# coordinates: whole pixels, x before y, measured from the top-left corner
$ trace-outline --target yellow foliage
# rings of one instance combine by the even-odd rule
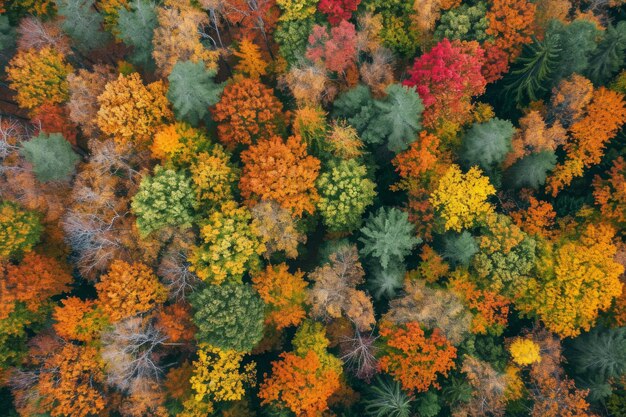
[[[235,71],[242,73],[251,78],[257,79],[266,74],[267,63],[263,59],[259,47],[248,38],[245,38],[239,43],[238,50],[232,54],[240,60],[235,67]]]
[[[62,103],[69,98],[69,86],[66,78],[72,71],[72,67],[66,63],[63,55],[50,47],[45,47],[38,50],[34,48],[18,52],[11,60],[7,68],[7,73],[11,88],[17,92],[16,99],[20,107],[30,109],[38,107],[45,103],[53,104]]]
[[[488,177],[482,175],[482,171],[478,167],[473,167],[464,175],[458,165],[452,164],[440,181],[438,187],[431,195],[430,201],[445,222],[445,230],[459,231],[471,227],[478,221],[482,220],[487,215],[493,212],[493,207],[487,200],[489,196],[495,194],[495,189],[490,183]]]
[[[541,361],[540,346],[530,339],[518,338],[513,341],[509,347],[509,350],[512,358],[515,363],[522,366],[529,365]]]

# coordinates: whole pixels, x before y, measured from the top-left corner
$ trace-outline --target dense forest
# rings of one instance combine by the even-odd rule
[[[619,0],[0,0],[0,415],[15,417],[438,417],[626,417],[626,1]]]

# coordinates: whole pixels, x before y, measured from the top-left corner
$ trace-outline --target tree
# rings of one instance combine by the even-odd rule
[[[454,368],[454,360],[456,356],[456,350],[448,341],[438,329],[434,329],[430,335],[426,335],[419,323],[409,322],[403,325],[394,325],[384,320],[380,327],[381,338],[385,346],[384,353],[380,358],[380,369],[388,373],[402,385],[403,389],[411,393],[418,392],[426,392],[430,386],[438,387],[436,380],[439,375],[447,375],[448,371]]]
[[[472,235],[466,230],[460,233],[447,233],[444,237],[443,257],[449,261],[454,265],[468,266],[472,258],[479,250],[478,244]]]
[[[474,357],[466,355],[463,360],[462,371],[467,375],[467,379],[473,389],[472,397],[467,406],[468,414],[472,416],[490,415],[495,416],[501,416],[505,414],[506,406],[505,391],[507,387],[506,375],[497,373],[489,363],[480,360]]]
[[[268,63],[263,58],[259,47],[248,38],[244,38],[239,42],[237,50],[232,54],[239,59],[235,69],[237,72],[253,79],[260,79],[261,76],[266,75]]]
[[[322,173],[318,179],[317,185],[320,195],[320,199],[317,207],[321,214],[324,223],[330,231],[349,231],[358,227],[361,221],[361,217],[367,207],[372,204],[375,196],[375,184],[366,177],[366,167],[353,160],[333,164],[328,171]]]
[[[319,198],[315,186],[320,164],[318,159],[307,154],[306,147],[299,137],[292,136],[284,142],[279,136],[260,141],[241,153],[241,159],[244,165],[242,174],[239,184],[242,196],[249,206],[260,200],[274,200],[284,208],[290,210],[294,216],[300,217],[304,212],[311,214],[315,209],[315,204]]]
[[[53,314],[53,318],[55,322],[53,326],[57,334],[63,338],[75,340],[88,343],[98,339],[102,331],[108,323],[106,316],[98,306],[96,302],[92,300],[82,300],[77,297],[69,297],[61,300],[62,305],[55,307]]]
[[[555,121],[553,125],[548,127],[543,117],[538,111],[532,110],[519,119],[519,128],[515,133],[511,142],[511,151],[507,156],[502,166],[509,167],[521,158],[546,151],[555,151],[558,145],[565,143],[567,133],[559,121]]]
[[[513,62],[517,57],[521,51],[521,47],[531,41],[531,37],[536,9],[536,5],[526,0],[495,0],[488,11],[486,16],[489,21],[489,25],[485,33],[494,37],[494,45],[507,53],[509,57],[509,62]]]
[[[377,377],[376,384],[371,386],[368,393],[368,397],[363,401],[365,413],[369,416],[376,417],[410,417],[412,408],[413,399],[404,392],[398,382]]]
[[[626,24],[623,22],[618,22],[615,26],[609,25],[606,30],[594,53],[590,58],[590,64],[587,68],[586,75],[597,85],[605,83],[608,80],[618,71],[624,59],[626,50]]]
[[[131,0],[127,7],[122,7],[118,9],[118,17],[116,27],[116,36],[127,45],[133,48],[130,58],[130,62],[148,69],[152,69],[155,63],[152,57],[153,48],[152,44],[154,31],[158,24],[157,20],[156,3],[146,0]]]
[[[58,15],[62,17],[61,27],[73,40],[76,46],[81,50],[85,52],[101,47],[109,40],[107,33],[101,30],[103,19],[101,15],[95,7],[95,0],[55,0]]]
[[[377,115],[372,122],[387,129],[385,133],[387,144],[387,148],[394,153],[398,153],[405,150],[414,141],[418,131],[421,130],[421,114],[424,108],[421,99],[414,88],[409,88],[396,84],[390,84],[385,91],[387,95],[386,99],[381,101],[376,101]]]
[[[574,339],[569,347],[566,351],[568,361],[579,375],[586,375],[593,378],[597,377],[604,382],[608,381],[612,378],[618,378],[626,373],[626,327],[620,327],[609,329],[599,326],[594,328],[588,333],[586,333]]]
[[[190,153],[197,159],[192,165],[190,169],[197,202],[199,208],[204,208],[213,209],[233,199],[234,193],[239,177],[239,168],[230,162],[230,153],[219,144],[215,144],[206,152],[202,152],[198,154]]]
[[[330,33],[326,27],[318,25],[313,26],[312,31],[308,39],[309,45],[306,52],[306,58],[314,62],[321,62],[325,66],[327,70],[335,72],[344,72],[349,66],[355,64],[357,52],[356,37],[356,31],[354,25],[344,20],[340,22],[337,26],[330,28]]]
[[[531,339],[521,338],[517,338],[509,345],[509,350],[513,361],[520,366],[530,365],[541,361],[540,346]]]
[[[505,181],[514,188],[521,188],[525,187],[538,189],[545,184],[550,171],[553,170],[557,163],[557,157],[553,151],[543,151],[541,152],[532,154],[520,159],[507,170]]]
[[[329,23],[334,26],[338,25],[343,21],[348,21],[352,16],[361,2],[361,0],[320,0],[317,7],[320,12],[326,15]]]
[[[576,337],[581,331],[590,329],[599,312],[609,309],[613,300],[621,294],[620,276],[624,267],[613,260],[616,248],[612,243],[614,232],[610,226],[588,224],[576,240],[566,240],[554,249],[554,253],[546,252],[538,265],[546,265],[534,277],[527,279],[519,290],[520,295],[516,305],[521,311],[536,315],[543,321],[547,328],[562,337]]]
[[[40,132],[38,136],[33,138],[29,141],[21,143],[21,154],[33,167],[33,171],[39,181],[43,182],[56,181],[68,181],[74,173],[75,166],[81,158],[73,151],[69,142],[59,133],[48,134]]]
[[[248,284],[223,284],[221,285],[209,285],[191,296],[190,301],[195,310],[193,320],[198,328],[196,339],[201,343],[205,343],[224,350],[234,350],[238,352],[250,352],[263,337],[264,304],[257,293]]]
[[[372,302],[365,292],[356,289],[356,285],[363,284],[364,272],[358,258],[358,253],[355,246],[346,245],[340,248],[329,257],[330,263],[317,268],[309,274],[309,278],[315,282],[309,293],[309,299],[312,306],[311,314],[315,317],[320,317],[328,319],[337,319],[344,315],[352,321],[360,331],[369,330],[375,322],[374,313]]]
[[[40,131],[48,134],[59,133],[64,137],[66,141],[75,146],[77,137],[77,125],[70,120],[68,108],[66,106],[54,105],[46,103],[34,110],[32,116],[33,124],[41,126]]]
[[[190,260],[192,264],[191,270],[197,274],[202,280],[218,285],[225,281],[234,282],[241,282],[241,278],[247,270],[256,270],[260,262],[259,257],[265,250],[262,238],[258,233],[256,226],[252,221],[252,216],[247,208],[238,206],[233,200],[223,204],[220,209],[210,213],[208,219],[200,223],[200,233],[202,244],[194,248]]]
[[[434,38],[439,41],[444,39],[454,40],[475,41],[482,42],[488,39],[486,31],[490,22],[486,16],[487,8],[485,2],[478,2],[474,5],[464,4],[442,12],[440,20],[435,29],[434,34]]]
[[[436,127],[444,120],[456,123],[462,123],[468,120],[472,107],[471,98],[483,93],[486,85],[486,81],[481,72],[484,58],[484,50],[474,42],[450,41],[444,39],[436,45],[428,52],[415,59],[413,66],[409,73],[409,79],[404,81],[404,85],[415,87],[421,98],[425,108],[423,116],[425,127]]]
[[[493,212],[493,208],[487,201],[488,197],[495,194],[495,188],[489,183],[489,179],[483,175],[479,168],[473,167],[464,175],[459,167],[453,163],[439,182],[438,188],[431,195],[430,200],[433,206],[445,222],[444,229],[459,232],[466,228],[472,227],[475,223],[483,220],[486,215]]]
[[[97,126],[107,135],[112,136],[121,147],[132,142],[138,149],[145,149],[151,137],[155,132],[158,126],[172,117],[168,102],[165,96],[165,87],[161,80],[148,85],[144,85],[138,73],[133,73],[127,76],[120,74],[117,79],[106,84],[104,90],[97,100],[100,105],[97,115]]]
[[[298,245],[306,243],[307,236],[298,229],[291,212],[283,208],[273,201],[261,201],[251,209],[253,221],[260,236],[263,236],[265,241],[265,251],[263,255],[266,259],[270,259],[275,252],[284,252],[287,258],[297,258],[298,254]]]
[[[614,160],[608,173],[608,178],[605,179],[597,175],[593,179],[593,195],[595,202],[600,208],[603,218],[607,219],[619,225],[623,224],[626,220],[626,198],[624,184],[626,180],[626,163],[621,156]]]
[[[28,252],[39,242],[43,227],[40,222],[40,216],[36,212],[24,210],[17,204],[9,201],[1,201],[0,206],[0,259],[4,259],[16,256],[24,252]]]
[[[98,305],[109,318],[111,322],[116,322],[151,310],[167,299],[167,292],[149,267],[141,263],[130,264],[120,260],[113,261],[107,274],[102,275],[100,282],[95,285],[98,295]]]
[[[97,98],[103,92],[106,85],[115,78],[115,74],[111,70],[111,68],[100,65],[95,65],[92,72],[82,69],[78,69],[78,71],[67,76],[70,98],[67,106],[71,120],[79,125],[84,134],[91,137],[98,132],[97,115],[99,108],[99,104]]]
[[[466,134],[463,143],[463,148],[461,152],[463,158],[469,166],[479,165],[483,170],[490,171],[501,163],[511,148],[511,140],[515,132],[515,129],[510,121],[494,118],[484,123],[474,123]]]
[[[33,49],[19,51],[11,60],[6,70],[11,89],[17,92],[16,99],[20,107],[27,109],[33,109],[45,103],[55,104],[65,102],[68,98],[68,86],[67,77],[72,71],[72,67],[67,64],[63,55],[50,47],[45,47],[39,50]]]
[[[304,57],[308,43],[308,37],[315,22],[313,18],[306,18],[308,19],[282,21],[275,30],[274,35],[274,39],[279,46],[280,55],[287,61],[290,67],[296,64]]]
[[[154,30],[152,41],[153,49],[152,56],[156,62],[158,74],[163,77],[168,77],[177,62],[191,61],[195,63],[204,62],[208,71],[216,71],[219,52],[205,48],[200,39],[200,26],[209,23],[208,15],[203,11],[187,2],[174,2],[168,7],[158,7],[157,12],[158,25]]]
[[[214,119],[219,123],[218,128],[219,139],[227,148],[232,149],[238,144],[249,145],[263,138],[269,138],[281,132],[283,127],[282,104],[273,94],[272,90],[255,80],[238,76],[234,78],[232,82],[225,87],[221,100],[215,106],[213,112]]]
[[[153,176],[146,175],[142,179],[137,192],[133,197],[131,205],[132,211],[137,217],[137,227],[142,235],[146,236],[153,232],[168,226],[174,226],[183,228],[190,226],[194,218],[194,209],[196,197],[190,179],[182,172],[156,166]]]
[[[222,149],[220,145],[216,148],[212,145],[206,135],[200,130],[193,128],[189,124],[182,122],[177,122],[173,124],[164,125],[159,128],[154,136],[150,149],[153,157],[165,161],[171,161],[175,167],[185,168],[203,158],[201,156],[204,151],[210,151]]]
[[[358,239],[364,245],[360,252],[363,256],[370,256],[378,260],[383,269],[386,269],[390,263],[403,263],[405,258],[417,244],[421,243],[421,239],[414,236],[414,227],[408,220],[408,214],[398,209],[394,208],[388,209],[382,208],[374,215],[370,215],[364,226],[359,230],[363,236]]]
[[[275,266],[270,265],[263,271],[253,276],[252,280],[253,286],[267,306],[266,311],[265,323],[273,326],[278,330],[291,326],[297,326],[305,318],[306,314],[304,307],[306,300],[306,291],[307,283],[304,279],[304,274],[299,270],[292,274],[288,272],[288,267],[284,262]]]
[[[238,401],[245,395],[244,384],[250,383],[255,374],[250,375],[253,371],[254,362],[247,364],[242,373],[240,369],[244,354],[234,350],[222,349],[207,345],[202,345],[198,351],[198,360],[193,363],[194,372],[190,379],[191,386],[195,393],[194,400],[199,402],[206,401]]]
[[[209,106],[212,106],[219,102],[222,90],[222,86],[215,83],[213,79],[215,71],[208,71],[203,61],[194,62],[192,61],[178,61],[173,67],[171,72],[168,77],[169,83],[167,98],[171,102],[177,119],[186,121],[195,126],[209,113]]]
[[[41,397],[40,405],[54,417],[69,416],[86,417],[102,413],[106,405],[104,393],[104,377],[103,364],[99,358],[98,351],[95,347],[66,344],[62,349],[52,354],[43,365],[36,388]]]

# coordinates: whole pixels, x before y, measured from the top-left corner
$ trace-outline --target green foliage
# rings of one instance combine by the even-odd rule
[[[605,31],[604,36],[591,58],[587,71],[585,75],[596,85],[605,83],[622,67],[625,59],[626,45],[626,21],[621,21],[615,26],[609,25]]]
[[[554,76],[555,72],[559,65],[559,59],[561,55],[560,37],[556,34],[552,36],[547,36],[541,41],[535,38],[532,44],[528,44],[524,45],[523,54],[517,59],[516,63],[505,78],[505,91],[512,95],[513,99],[519,106],[529,101],[537,101],[548,89]]]
[[[209,106],[216,104],[219,100],[224,86],[215,83],[213,79],[215,73],[206,69],[205,64],[201,61],[195,63],[191,61],[180,61],[175,64],[171,73],[168,78],[169,82],[169,88],[167,94],[167,98],[172,104],[177,119],[186,121],[195,126],[209,113]]]
[[[384,45],[396,53],[409,58],[415,54],[420,38],[419,32],[412,23],[409,17],[410,13],[395,15],[383,13],[383,26],[380,34]],[[411,2],[405,2],[410,8]]]
[[[72,150],[70,143],[66,141],[60,133],[53,133],[49,135],[45,133],[41,132],[38,136],[26,142],[22,142],[20,153],[33,167],[33,171],[39,181],[43,182],[52,181],[65,181],[70,179],[74,172],[75,166],[81,158]]]
[[[622,327],[611,329],[596,327],[591,331],[574,339],[570,347],[567,352],[568,361],[578,374],[601,377],[604,381],[621,376],[626,374],[626,327]]]
[[[28,251],[39,241],[43,228],[40,221],[40,217],[36,212],[24,210],[17,204],[9,201],[0,202],[0,259],[12,257]]]
[[[559,40],[560,50],[559,64],[555,69],[553,77],[555,81],[568,77],[574,73],[582,74],[588,67],[590,58],[597,46],[596,41],[601,32],[596,27],[595,23],[585,20],[575,20],[567,25],[557,20],[552,20],[547,29],[546,37],[551,38],[555,37]]]
[[[55,0],[57,8],[58,15],[63,18],[61,27],[73,40],[78,48],[84,52],[88,52],[94,49],[102,46],[109,40],[107,34],[101,30],[103,18],[95,8],[95,0]]]
[[[510,167],[506,172],[506,182],[510,187],[517,188],[527,187],[531,188],[538,189],[545,183],[548,172],[552,170],[556,164],[557,160],[555,153],[551,151],[545,151],[533,154],[523,158]]]
[[[0,52],[14,47],[16,43],[16,39],[15,30],[10,24],[9,19],[6,15],[0,15]]]
[[[405,264],[399,263],[391,263],[387,268],[383,268],[379,265],[374,266],[372,273],[372,276],[367,279],[367,283],[373,296],[378,300],[382,298],[392,299],[400,289],[402,289],[406,272]]]
[[[511,140],[515,131],[511,121],[494,118],[484,123],[475,123],[466,134],[463,142],[462,157],[469,166],[479,165],[483,170],[488,171],[501,163],[511,148]]]
[[[376,125],[387,130],[385,134],[388,149],[393,152],[398,153],[407,149],[410,144],[415,141],[417,137],[417,133],[421,128],[421,114],[424,109],[421,99],[416,91],[415,87],[408,87],[397,84],[390,84],[386,90],[387,96],[384,100],[375,102],[378,113],[373,122]]]
[[[308,43],[308,36],[315,22],[313,18],[292,20],[281,22],[278,26],[273,35],[274,39],[279,46],[279,50],[280,54],[287,62],[291,66],[296,64],[303,59]]]
[[[263,335],[264,305],[261,299],[249,285],[245,284],[241,285],[224,284],[219,286],[211,284],[202,290],[196,292],[190,297],[190,301],[195,310],[193,320],[198,328],[196,339],[201,343],[206,343],[224,349],[233,349],[239,352],[250,352],[261,339]]]
[[[129,4],[129,8],[121,7],[119,10],[117,22],[117,37],[123,41],[127,46],[132,46],[133,50],[129,60],[134,64],[142,66],[147,69],[153,69],[155,65],[152,55],[152,45],[153,33],[158,24],[156,9],[156,3],[148,0],[132,0]]]
[[[407,213],[396,208],[389,208],[381,207],[375,215],[371,214],[364,226],[360,230],[362,236],[358,240],[363,243],[363,247],[360,251],[361,255],[373,257],[379,262],[383,269],[387,269],[390,263],[403,263],[404,259],[417,244],[421,243],[421,239],[415,236],[415,228],[413,224],[409,222]]]
[[[351,231],[358,227],[361,221],[361,217],[368,206],[372,204],[376,195],[375,183],[366,177],[367,173],[366,167],[353,160],[349,160],[333,164],[328,171],[321,174],[316,182],[320,195],[318,206],[324,223],[330,231]]]
[[[473,5],[470,5],[465,3],[456,8],[450,9],[442,13],[439,23],[436,28],[434,33],[434,37],[438,42],[445,38],[452,40],[463,40],[468,41],[475,40],[482,43],[489,38],[485,32],[490,23],[486,16],[487,8],[484,2],[480,1]]]
[[[439,404],[439,399],[437,395],[433,391],[429,391],[424,394],[420,395],[417,400],[418,404],[416,408],[419,416],[422,417],[433,417],[437,416],[442,407]]]
[[[27,331],[28,327],[42,321],[45,317],[49,309],[47,305],[39,311],[33,312],[27,309],[24,304],[19,302],[15,304],[15,309],[4,318],[0,320],[0,370],[6,369],[11,366],[15,366],[19,365],[27,350],[27,342],[28,338]]]
[[[462,233],[449,233],[444,236],[443,247],[443,252],[442,256],[453,265],[457,265],[468,266],[472,258],[479,250],[477,242],[471,234],[467,231],[463,231]]]
[[[397,153],[407,149],[410,143],[414,142],[421,127],[420,121],[422,112],[424,108],[420,98],[414,88],[409,88],[395,83],[387,87],[387,98],[375,101],[368,86],[360,85],[340,95],[335,102],[333,114],[335,118],[340,118],[344,119],[357,130],[361,139],[365,142],[371,144],[383,144],[386,140],[388,149]]]
[[[449,378],[447,382],[449,383],[442,391],[442,396],[448,404],[454,405],[460,403],[466,403],[470,401],[472,397],[473,389],[469,383],[465,379],[458,377],[454,376]]]
[[[367,416],[376,417],[411,417],[412,400],[401,388],[399,383],[393,380],[385,379],[378,377],[375,384],[370,387],[368,396],[363,402],[365,412]]]
[[[132,211],[137,217],[137,225],[142,235],[146,236],[152,232],[167,226],[179,226],[183,227],[190,226],[194,217],[193,209],[196,199],[190,179],[182,172],[157,166],[154,171],[154,175],[142,178],[137,194],[133,197],[131,205]]]

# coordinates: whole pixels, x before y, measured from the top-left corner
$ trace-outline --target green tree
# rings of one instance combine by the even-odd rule
[[[157,166],[154,171],[154,175],[143,177],[137,193],[132,200],[131,207],[133,212],[137,217],[137,225],[141,234],[146,236],[154,231],[167,226],[190,226],[194,217],[195,194],[189,178],[182,172]]]
[[[573,367],[577,374],[600,377],[603,381],[607,381],[612,378],[618,378],[626,374],[626,327],[621,327],[610,329],[599,326],[586,333],[576,338],[570,343],[566,351],[566,355],[569,364]]]
[[[315,22],[313,18],[306,18],[308,19],[282,21],[272,35],[279,47],[279,53],[287,62],[291,67],[303,59],[308,43],[308,36]]]
[[[523,158],[518,161],[507,170],[505,177],[505,182],[510,186],[514,188],[519,188],[526,187],[538,189],[545,183],[548,172],[552,170],[556,164],[557,160],[555,153],[552,151],[543,151],[541,152],[532,154]]]
[[[224,86],[214,82],[215,72],[207,70],[205,64],[201,61],[197,62],[187,61],[179,61],[174,66],[168,78],[169,82],[169,88],[167,93],[167,97],[172,104],[177,119],[186,121],[195,126],[209,113],[209,106],[216,104],[219,100]]]
[[[597,85],[603,84],[611,78],[623,65],[625,59],[626,45],[626,21],[621,21],[615,26],[609,25],[604,33],[604,35],[597,48],[590,59],[590,63],[587,69],[586,76]]]
[[[66,141],[60,133],[53,133],[49,135],[41,131],[38,136],[26,142],[22,142],[20,153],[33,167],[33,171],[40,182],[55,181],[65,181],[70,179],[80,158],[72,149],[70,143]]]
[[[393,152],[398,153],[407,149],[409,145],[417,139],[417,134],[421,127],[421,113],[425,109],[415,87],[408,87],[397,84],[391,84],[386,88],[387,97],[383,100],[375,102],[377,114],[373,123],[386,130],[384,139],[387,141],[387,148]]]
[[[152,45],[153,33],[158,24],[156,9],[156,3],[148,0],[132,0],[129,4],[129,8],[123,7],[119,8],[117,23],[117,37],[122,40],[125,44],[133,48],[130,58],[130,62],[150,70],[154,69],[155,63],[152,57],[153,46]]]
[[[78,48],[84,52],[89,52],[94,49],[101,47],[109,40],[109,36],[101,30],[103,18],[94,7],[96,0],[55,0],[57,8],[58,15],[63,18],[61,27],[73,40]]]
[[[413,224],[409,222],[407,213],[395,208],[389,208],[381,207],[375,215],[370,215],[364,226],[360,229],[361,235],[359,241],[363,243],[363,247],[360,251],[362,255],[374,258],[379,262],[383,269],[387,269],[390,263],[403,263],[405,258],[417,244],[421,243],[421,239],[415,236],[415,228]]]
[[[198,328],[196,339],[201,343],[206,343],[224,349],[231,349],[241,352],[250,352],[263,337],[264,305],[257,293],[247,284],[237,285],[229,284],[209,285],[205,288],[196,292],[190,297],[190,301],[195,310],[193,321]]]
[[[362,402],[364,406],[364,410],[367,416],[376,417],[410,417],[412,414],[412,409],[413,399],[404,392],[398,382],[390,379],[383,379],[378,377],[375,384],[369,387],[367,398]]]
[[[376,194],[375,183],[366,177],[367,173],[366,167],[353,160],[349,160],[333,164],[328,171],[321,174],[316,182],[320,195],[318,203],[318,208],[322,216],[323,222],[331,232],[350,231],[359,226],[363,214],[366,208],[371,205]]]
[[[474,123],[466,134],[463,143],[463,148],[461,153],[468,166],[478,165],[484,170],[488,172],[500,164],[511,149],[511,140],[515,132],[515,129],[510,121],[494,118],[484,123]]]
[[[370,276],[367,280],[367,283],[373,296],[378,300],[382,298],[393,299],[398,291],[403,287],[404,280],[406,273],[406,268],[404,264],[400,263],[391,263],[386,269],[379,265],[374,266]]]
[[[556,66],[553,78],[556,81],[566,78],[575,73],[581,74],[589,67],[589,61],[597,46],[596,41],[599,37],[601,33],[593,22],[587,20],[578,19],[568,24],[556,20],[552,20],[547,28],[546,37],[558,37],[560,48],[559,64]]]
[[[434,33],[434,37],[438,42],[445,38],[452,40],[461,40],[470,41],[474,40],[480,42],[487,40],[488,36],[485,32],[489,25],[489,21],[486,16],[487,11],[487,7],[484,2],[480,1],[473,5],[466,3],[443,12]]]
[[[467,230],[460,233],[449,233],[444,236],[443,243],[443,251],[442,256],[447,260],[454,265],[459,265],[468,266],[473,256],[477,253],[479,249],[475,239]]]
[[[22,209],[18,204],[8,201],[4,201],[0,203],[0,260],[14,256],[31,250],[33,246],[39,242],[43,227],[40,222],[40,216],[35,212]]]
[[[0,51],[4,51],[14,47],[16,43],[15,29],[11,25],[8,16],[4,15],[0,15]]]

